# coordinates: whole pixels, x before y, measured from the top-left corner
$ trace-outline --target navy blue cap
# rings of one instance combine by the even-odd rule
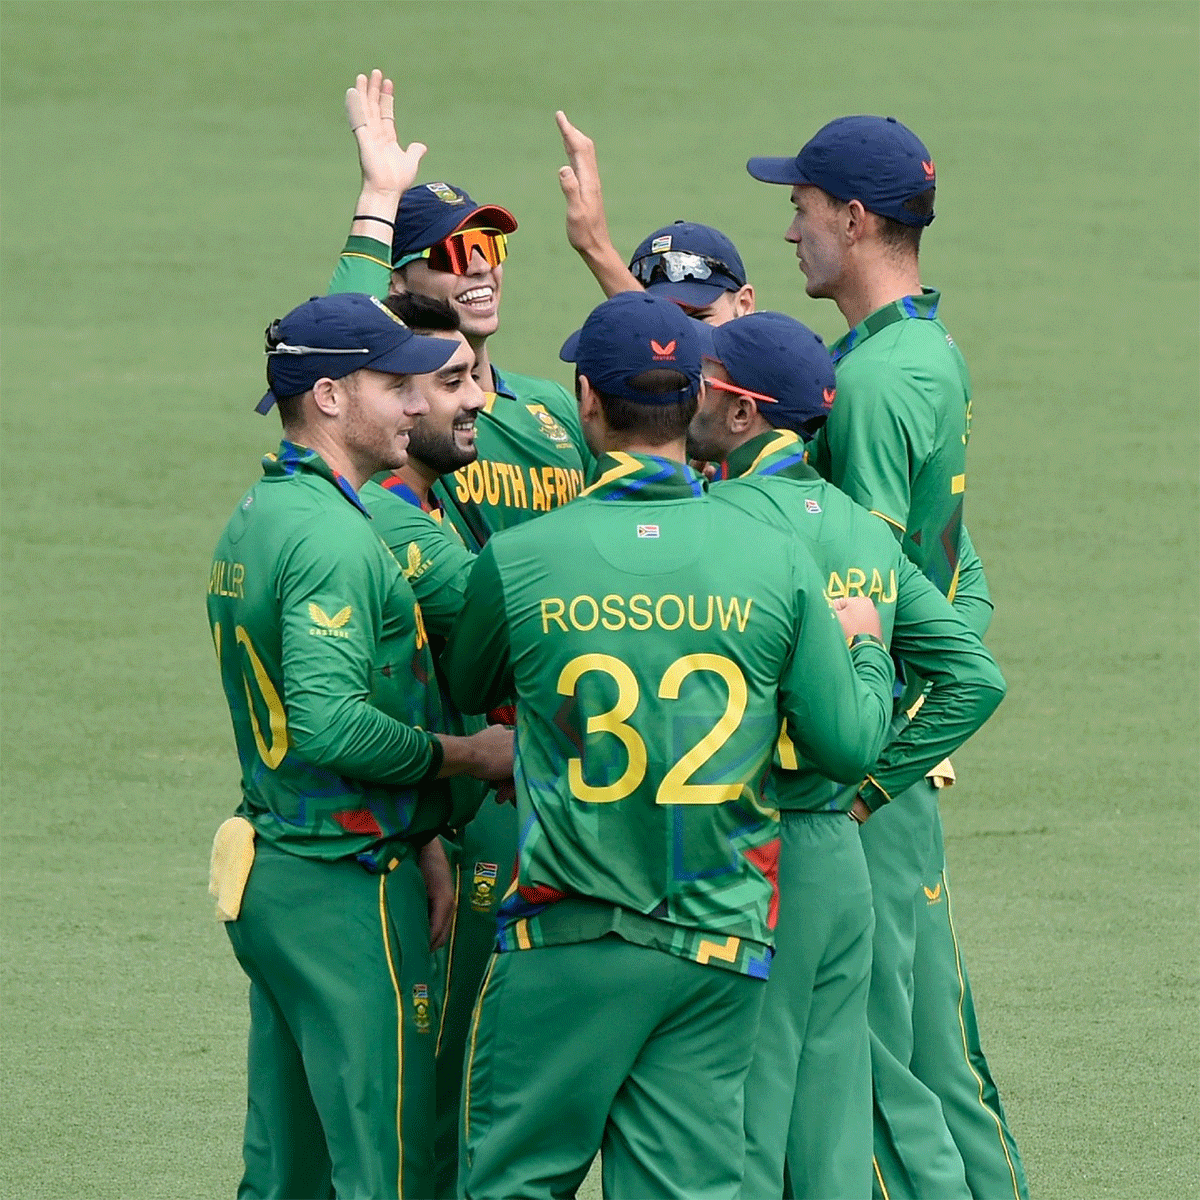
[[[690,307],[706,307],[727,291],[736,291],[746,284],[746,272],[741,258],[733,242],[716,228],[680,220],[654,231],[638,245],[630,259],[630,269],[649,292]],[[698,262],[689,263],[687,255],[697,256]]]
[[[321,378],[337,379],[364,368],[395,374],[423,374],[439,369],[457,350],[456,340],[416,335],[375,297],[354,292],[313,298],[293,310],[267,330],[267,377],[269,389],[255,409],[265,415],[278,399],[307,393]]]
[[[596,390],[637,403],[666,404],[688,400],[698,394],[701,381],[701,340],[696,331],[699,325],[668,300],[640,291],[620,293],[595,308],[580,329],[569,337],[559,353],[562,361],[573,362]],[[687,377],[687,385],[675,393],[653,394],[639,391],[629,382],[643,372],[660,368],[674,369]]]
[[[396,215],[392,246],[393,267],[429,248],[469,224],[497,229],[508,235],[517,229],[516,219],[504,208],[494,205],[480,206],[462,189],[441,181],[412,186],[403,193]]]
[[[926,226],[933,220],[933,213],[922,217],[904,209],[904,203],[937,185],[933,158],[917,136],[893,117],[860,115],[838,118],[821,128],[793,158],[758,157],[749,159],[746,170],[755,178],[770,183],[816,186],[844,203],[856,198],[869,211],[911,226]]]
[[[809,439],[824,421],[834,403],[836,387],[833,361],[821,338],[809,328],[783,313],[767,311],[748,314],[711,329],[712,349],[704,352],[724,367],[734,385],[774,403],[763,403],[757,411],[773,426],[792,430]]]

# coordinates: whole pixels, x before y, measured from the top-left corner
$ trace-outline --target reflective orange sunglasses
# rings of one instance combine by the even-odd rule
[[[473,253],[478,251],[490,268],[500,265],[507,256],[507,236],[495,228],[469,228],[454,233],[425,250],[405,256],[395,263],[393,267],[398,268],[418,259],[426,259],[431,269],[461,275],[467,274]]]

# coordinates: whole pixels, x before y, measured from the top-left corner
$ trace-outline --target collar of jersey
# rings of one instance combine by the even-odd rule
[[[346,478],[332,468],[312,449],[285,440],[281,440],[279,452],[267,454],[262,461],[265,476],[290,476],[300,473],[310,473],[320,475],[336,486],[346,498],[369,519],[371,515],[360,499],[356,491]]]
[[[629,454],[620,450],[599,457],[593,470],[593,483],[579,494],[603,501],[630,500],[641,502],[697,497],[704,495],[706,484],[702,477],[685,464],[657,456]]]
[[[751,474],[760,476],[781,475],[792,478],[809,479],[819,478],[817,472],[807,465],[807,448],[799,435],[789,430],[773,429],[759,435],[738,447],[728,456],[722,478],[733,478]]]
[[[940,300],[940,292],[930,288],[922,288],[921,294],[906,296],[874,311],[830,347],[830,354],[835,364],[853,349],[874,334],[896,322],[907,319],[935,320]]]
[[[517,399],[516,394],[509,387],[498,369],[494,367],[491,368],[495,395],[511,399]]]
[[[379,484],[394,495],[415,507],[427,513],[441,512],[443,508],[431,491],[428,502],[423,502],[407,483],[398,476],[390,472],[386,476],[378,479]]]

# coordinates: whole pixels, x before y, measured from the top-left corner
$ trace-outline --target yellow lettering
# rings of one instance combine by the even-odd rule
[[[657,601],[655,608],[655,617],[658,624],[663,629],[671,631],[680,627],[684,621],[685,611],[684,604],[681,598],[673,594],[666,594]],[[677,618],[673,624],[668,624],[663,615],[663,604],[671,600],[677,607]]]
[[[743,614],[740,601],[735,597],[729,598],[729,611],[726,611],[723,598],[718,596],[716,599],[722,631],[728,631],[731,619],[736,619],[739,633],[744,633],[752,608],[752,598],[747,598],[745,602],[746,606]]]
[[[826,592],[827,599],[832,600],[834,599],[847,597],[846,585],[836,571],[831,571]]]
[[[847,569],[846,580],[847,595],[855,595],[862,596],[864,584],[866,583],[866,573],[858,568],[851,567]]]
[[[507,463],[499,463],[495,464],[503,490],[504,503],[506,507],[512,507],[511,488],[510,478],[511,480],[512,465]]]
[[[538,470],[531,466],[529,470],[532,498],[532,511],[548,511],[549,506],[539,478]]]
[[[565,604],[562,599],[555,597],[550,597],[541,599],[541,616],[544,635],[548,634],[548,623],[555,620],[562,632],[567,633],[567,626],[563,618],[565,611]]]
[[[882,603],[894,603],[897,596],[897,582],[895,569],[889,571],[889,579],[890,593],[883,594]]]
[[[476,461],[469,464],[467,468],[467,482],[471,501],[477,504],[482,503],[485,493],[485,486],[480,462]]]
[[[644,594],[636,594],[630,598],[629,603],[630,618],[629,623],[632,629],[643,631],[650,628],[653,623],[653,616],[650,606],[651,602],[649,596]],[[633,620],[634,615],[644,618],[644,623],[639,624]]]
[[[572,599],[569,610],[570,623],[578,630],[588,632],[595,627],[599,619],[599,608],[594,598],[589,595],[579,595]],[[590,623],[584,624],[578,619],[576,610],[581,601],[591,605],[592,615]]]
[[[239,598],[244,598],[244,586],[245,568],[243,564],[236,562],[232,564],[232,594]]]
[[[529,507],[523,474],[518,466],[512,465],[510,469],[513,489],[513,506],[523,508]]]
[[[467,481],[467,472],[465,467],[454,472],[455,488],[455,495],[460,502],[467,502],[470,498],[470,493]]]
[[[494,506],[499,504],[501,491],[496,464],[486,459],[481,465],[485,484],[485,492],[488,504]]]
[[[878,569],[872,568],[871,580],[867,595],[878,602],[882,602],[883,590],[883,583]]]
[[[558,504],[561,505],[567,502],[571,498],[568,494],[568,477],[566,471],[560,468],[556,467],[553,469],[555,493],[558,499]]]
[[[688,601],[688,618],[689,624],[694,630],[701,631],[706,630],[711,626],[713,618],[713,595],[708,595],[707,600],[707,611],[705,624],[701,625],[697,621],[694,609],[695,596],[689,594]]]
[[[609,594],[604,596],[601,603],[605,616],[601,623],[608,630],[619,630],[625,626],[627,619],[623,610],[624,598],[615,594]],[[610,622],[609,617],[617,619]]]
[[[414,618],[416,638],[416,649],[419,650],[428,643],[428,636],[424,625],[422,612],[419,603],[414,603]]]
[[[552,497],[555,495],[554,488],[554,468],[550,466],[544,466],[541,470],[541,480],[546,502],[547,510],[553,505]]]

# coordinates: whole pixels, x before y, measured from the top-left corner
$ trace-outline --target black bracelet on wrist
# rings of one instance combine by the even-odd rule
[[[377,216],[365,214],[355,214],[353,220],[358,221],[363,220],[374,221],[385,224],[394,230],[396,226],[394,222],[385,218]]]

